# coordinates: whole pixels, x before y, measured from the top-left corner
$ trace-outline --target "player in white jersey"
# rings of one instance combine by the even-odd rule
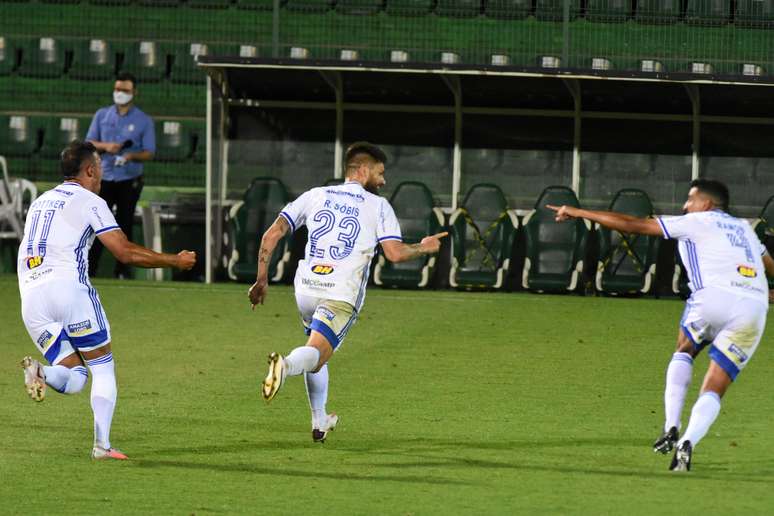
[[[110,430],[117,394],[109,324],[98,295],[88,279],[88,252],[96,236],[121,263],[147,267],[175,267],[186,271],[195,264],[195,252],[181,251],[178,255],[157,253],[129,241],[117,224],[112,212],[98,195],[102,176],[101,162],[94,146],[88,142],[73,141],[63,150],[60,164],[64,182],[41,196],[31,204],[27,215],[23,239],[20,245],[17,264],[22,317],[29,336],[51,366],[44,366],[30,357],[25,357],[22,363],[27,391],[34,401],[43,401],[48,386],[63,394],[74,394],[82,390],[88,378],[88,368],[92,372],[91,403],[94,416],[94,441],[91,455],[95,459],[126,459],[125,455],[110,445]]]
[[[248,292],[252,308],[264,302],[267,292],[269,262],[278,242],[285,234],[305,224],[309,232],[304,259],[299,262],[295,278],[295,291],[297,304],[308,339],[305,346],[298,347],[285,357],[273,352],[269,357],[269,372],[262,386],[262,396],[267,402],[273,399],[287,377],[304,374],[312,415],[313,441],[322,442],[338,420],[337,416],[326,412],[328,385],[327,362],[343,341],[362,308],[369,275],[369,266],[379,244],[388,260],[399,262],[438,252],[444,232],[426,237],[418,244],[403,244],[399,223],[389,202],[378,195],[378,189],[385,184],[384,176],[386,155],[376,146],[363,141],[350,145],[345,155],[346,182],[341,185],[311,189],[286,206],[263,236],[258,257],[257,280]]]
[[[677,446],[669,470],[686,471],[690,469],[693,449],[706,434],[720,411],[720,400],[732,382],[754,354],[764,331],[769,302],[774,296],[768,289],[766,273],[774,278],[774,261],[746,221],[727,214],[729,199],[728,188],[718,181],[698,179],[691,182],[683,216],[642,219],[619,213],[587,210],[566,206],[547,206],[557,212],[557,221],[578,217],[587,219],[623,233],[636,233],[678,240],[679,253],[688,271],[691,292],[680,325],[677,346],[666,372],[664,433],[654,442],[654,451],[666,454]],[[709,356],[711,360],[701,388],[701,393],[692,410],[688,425],[683,435],[679,437],[680,419],[686,394],[690,383],[694,359],[705,346],[710,346]]]

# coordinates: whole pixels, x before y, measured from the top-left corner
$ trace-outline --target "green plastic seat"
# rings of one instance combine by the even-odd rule
[[[60,78],[64,72],[65,66],[65,50],[61,42],[53,38],[46,37],[29,40],[23,45],[21,63],[18,70],[18,74],[23,76],[41,78]]]
[[[0,154],[9,157],[28,157],[34,153],[38,147],[38,129],[30,117],[12,115],[14,116],[0,115]]]
[[[138,80],[140,84],[149,82],[153,83],[161,81],[166,75],[166,56],[155,41],[140,41],[131,44],[125,51],[121,71],[132,73]]]
[[[546,208],[547,203],[558,206],[565,205],[580,207],[579,203],[575,194],[571,189],[563,186],[549,186],[542,193],[536,202],[533,210],[526,215],[522,223],[525,234],[525,261],[522,277],[522,284],[524,288],[539,292],[548,291],[552,292],[573,291],[581,284],[587,237],[591,229],[591,223],[584,219],[576,219],[560,223],[555,221],[555,212]]]
[[[231,0],[188,0],[187,3],[190,7],[199,8],[222,9],[229,8],[231,4]]]
[[[386,5],[385,10],[388,15],[410,16],[419,16],[428,14],[432,11],[434,4],[433,0],[386,0]]]
[[[193,122],[189,124],[192,138],[194,142],[193,161],[196,163],[206,163],[206,124],[203,122]]]
[[[156,146],[156,151],[154,155],[154,160],[162,162],[178,162],[186,160],[193,152],[193,138],[190,129],[184,122],[172,120],[156,120],[155,124]]]
[[[337,0],[335,9],[338,13],[350,15],[370,15],[378,13],[382,8],[384,3],[383,0]]]
[[[522,19],[526,17],[531,13],[532,7],[532,0],[488,0],[485,4],[485,12],[486,16],[499,19]]]
[[[96,5],[100,5],[119,6],[128,5],[132,3],[132,0],[88,0],[88,3]]]
[[[11,40],[3,36],[0,36],[0,75],[9,75],[13,70],[16,63],[16,52]]]
[[[687,0],[685,19],[687,23],[699,25],[720,25],[728,22],[731,12],[731,0]]]
[[[225,251],[224,262],[230,279],[245,282],[253,282],[256,278],[258,247],[263,234],[272,224],[289,200],[287,189],[279,179],[267,177],[254,178],[246,191],[243,200],[232,207],[228,216],[224,238]],[[283,279],[291,255],[290,246],[292,235],[288,234],[280,241],[269,265],[269,279],[276,282]]]
[[[89,40],[83,40],[75,44],[73,51],[73,60],[67,75],[73,79],[88,80],[107,80],[115,77],[116,67],[116,53],[111,44],[107,41],[99,39],[93,39]]]
[[[64,117],[51,117],[45,120],[43,124],[43,137],[42,144],[40,148],[40,154],[42,158],[59,159],[62,151],[70,142],[76,139],[82,139],[87,132],[90,121],[89,119],[70,116]]]
[[[769,28],[774,26],[774,0],[736,0],[735,25],[746,27],[762,27]]]
[[[691,292],[688,282],[689,282],[686,268],[683,263],[678,248],[675,251],[675,266],[672,281],[672,289],[673,293],[683,298],[687,298],[690,296]]]
[[[436,8],[436,13],[441,16],[454,17],[473,17],[478,16],[481,12],[482,3],[481,0],[438,0]]]
[[[681,12],[681,0],[638,0],[636,6],[635,19],[639,22],[653,24],[669,24],[674,23],[680,20]]]
[[[177,7],[181,4],[181,0],[137,0],[137,2],[140,6],[147,7],[156,7],[160,8],[165,7]]]
[[[172,55],[172,64],[170,72],[170,80],[175,83],[194,84],[200,84],[205,82],[206,78],[206,73],[197,67],[196,61],[199,55],[209,55],[211,50],[209,45],[200,43],[192,43],[188,44],[178,44],[169,47],[169,54]]]
[[[598,291],[614,295],[628,295],[650,293],[653,287],[656,271],[656,262],[661,239],[654,236],[623,234],[601,226],[598,228],[600,245],[596,279],[596,287]],[[649,197],[644,191],[636,189],[624,189],[617,192],[608,209],[643,218],[653,216],[653,207]]]
[[[564,18],[564,0],[536,0],[535,16],[538,20],[551,21],[562,21]],[[580,10],[580,0],[570,0],[569,11],[569,20],[573,20],[578,17]]]
[[[392,196],[390,202],[400,223],[403,241],[408,244],[418,243],[426,236],[438,233],[443,225],[444,218],[441,210],[433,206],[433,197],[428,187],[420,182],[402,182],[397,187]],[[385,287],[414,288],[427,288],[431,282],[436,264],[436,256],[430,256],[420,259],[397,263],[390,262],[381,254],[374,272],[374,282],[378,285]]]
[[[344,178],[330,178],[324,182],[322,186],[332,186],[339,185],[344,183]]]
[[[236,0],[237,8],[241,9],[262,10],[273,10],[274,0]],[[284,5],[284,0],[280,0],[280,6]]]
[[[506,198],[500,188],[494,184],[480,183],[470,188],[461,207],[453,212],[449,222],[452,246],[452,261],[449,278],[450,286],[462,290],[487,289],[500,289],[504,287],[509,268],[514,237],[519,224],[514,211],[508,209]]]
[[[585,13],[586,19],[591,21],[606,22],[625,22],[630,14],[631,4],[630,0],[588,0]]]
[[[310,13],[320,13],[325,12],[331,9],[333,2],[332,0],[287,0],[285,7],[287,10],[292,11]]]

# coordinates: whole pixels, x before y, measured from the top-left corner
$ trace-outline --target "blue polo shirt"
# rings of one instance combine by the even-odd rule
[[[116,156],[126,153],[145,151],[155,152],[156,146],[153,120],[141,110],[133,105],[124,116],[119,114],[117,106],[113,105],[99,109],[95,114],[85,139],[102,142],[121,143],[131,140],[133,144],[115,155],[106,152],[102,154],[103,181],[121,181],[135,178],[143,174],[143,166],[142,162],[129,161],[123,166],[117,168],[114,164]]]

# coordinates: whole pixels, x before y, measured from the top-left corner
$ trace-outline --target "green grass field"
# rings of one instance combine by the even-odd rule
[[[649,447],[662,425],[662,376],[674,344],[682,303],[676,300],[611,299],[521,294],[483,294],[370,290],[362,317],[330,364],[331,388],[328,408],[342,416],[339,426],[323,446],[311,442],[308,409],[302,378],[291,378],[270,406],[261,401],[258,388],[268,351],[287,351],[303,342],[291,288],[272,287],[267,305],[251,313],[246,296],[247,286],[95,281],[111,322],[120,390],[111,440],[132,458],[124,463],[92,463],[89,457],[92,437],[88,390],[69,398],[50,391],[46,401],[36,405],[25,396],[18,360],[36,352],[21,323],[15,276],[1,276],[0,415],[0,514],[626,514],[768,514],[774,506],[774,436],[771,431],[774,400],[769,383],[774,373],[773,333],[770,327],[755,357],[727,396],[718,421],[695,451],[693,471],[683,476],[667,472],[669,458],[655,455]],[[699,358],[688,403],[692,405],[707,361]]]

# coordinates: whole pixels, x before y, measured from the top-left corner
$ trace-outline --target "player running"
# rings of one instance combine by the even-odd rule
[[[578,217],[587,219],[623,233],[636,233],[678,240],[679,252],[688,272],[691,295],[687,302],[680,324],[677,346],[666,372],[664,434],[654,442],[654,451],[666,454],[677,446],[669,470],[690,471],[693,450],[712,425],[720,411],[721,399],[732,382],[751,359],[764,332],[769,302],[774,296],[774,291],[769,292],[765,272],[774,277],[774,262],[747,222],[727,214],[729,195],[727,187],[718,181],[698,179],[691,182],[683,216],[642,219],[616,212],[594,211],[565,206],[547,206],[556,212],[556,221],[562,221]],[[711,361],[702,384],[700,396],[693,407],[688,425],[683,435],[679,437],[680,417],[691,378],[694,359],[708,345]]]
[[[386,157],[381,148],[366,142],[351,144],[345,153],[346,183],[336,186],[313,188],[285,207],[262,238],[258,258],[257,279],[248,291],[252,308],[265,302],[268,286],[268,267],[278,242],[286,233],[306,224],[309,232],[304,259],[299,262],[295,278],[296,301],[308,339],[306,345],[294,349],[286,357],[274,352],[269,355],[269,371],[262,385],[262,396],[268,402],[274,398],[288,376],[304,374],[312,416],[312,437],[315,442],[323,442],[338,420],[336,414],[327,414],[328,374],[327,361],[340,346],[362,309],[371,261],[378,243],[389,261],[399,262],[437,253],[446,232],[426,237],[418,244],[403,244],[399,223],[389,202],[377,194],[385,182],[384,176]]]
[[[93,459],[127,459],[125,455],[110,445],[110,429],[117,396],[117,389],[111,347],[110,327],[96,290],[91,286],[88,275],[88,252],[96,236],[120,262],[141,267],[174,267],[184,270],[192,269],[196,258],[194,252],[182,251],[176,255],[157,253],[129,241],[116,222],[112,212],[98,195],[102,177],[101,161],[93,144],[74,140],[62,152],[60,165],[65,181],[42,195],[31,204],[26,219],[24,234],[18,253],[18,275],[23,321],[31,338],[51,366],[45,366],[28,356],[22,362],[27,392],[34,401],[44,401],[47,385],[64,394],[75,394],[82,390],[88,378],[88,368],[92,372],[91,403],[94,416],[94,442],[91,454]]]

